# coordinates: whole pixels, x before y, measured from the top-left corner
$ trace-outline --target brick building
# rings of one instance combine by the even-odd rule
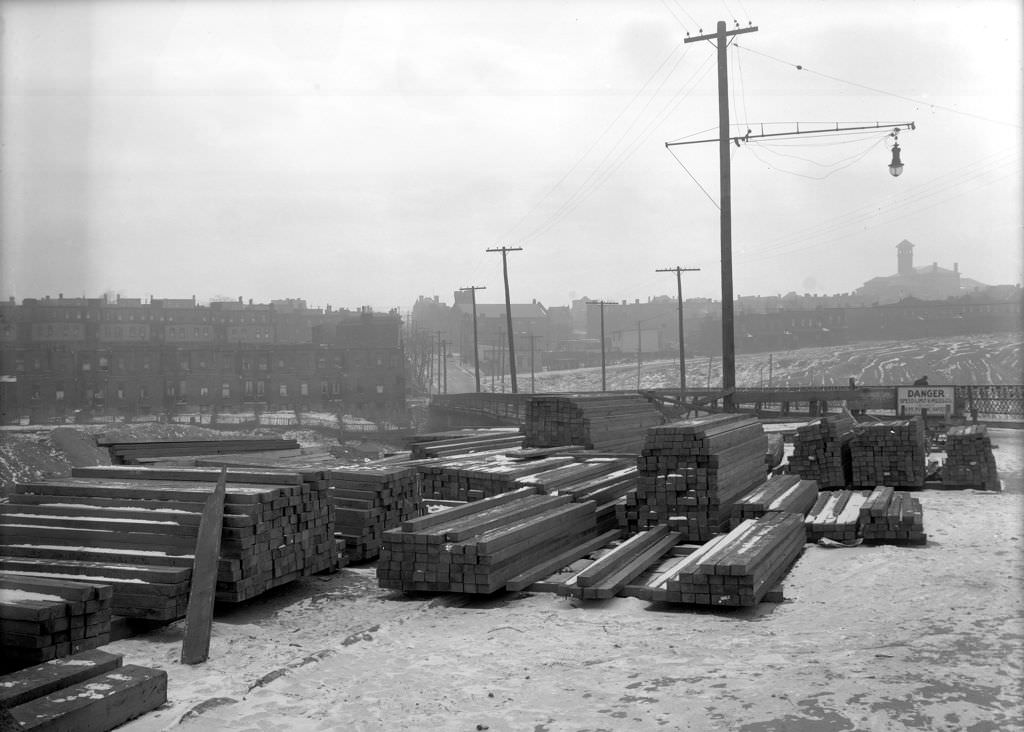
[[[403,420],[405,415],[404,363],[398,314],[310,309],[300,299],[265,304],[237,301],[197,305],[194,299],[150,299],[63,298],[59,297],[0,303],[0,422],[11,423],[28,418],[33,423],[99,416],[134,417],[146,414],[249,412],[286,409],[344,412],[376,419]]]

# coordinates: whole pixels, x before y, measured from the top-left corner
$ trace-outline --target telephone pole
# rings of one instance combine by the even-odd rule
[[[683,301],[681,281],[683,272],[689,272],[700,271],[700,268],[686,268],[677,266],[673,268],[658,269],[657,272],[674,272],[677,277],[678,319],[679,354],[680,364],[680,407],[685,399],[686,385],[684,334]]]
[[[852,131],[882,128],[882,124],[854,126],[837,123],[832,128],[804,130],[797,123],[795,132],[765,133],[763,123],[759,135],[748,129],[744,135],[730,139],[729,129],[728,83],[726,50],[731,36],[759,31],[754,25],[727,31],[725,21],[718,21],[716,33],[684,38],[684,44],[705,40],[715,42],[717,49],[718,83],[719,133],[717,138],[666,143],[666,147],[717,141],[719,148],[720,179],[721,274],[722,342],[722,366],[724,397],[724,408],[727,412],[734,407],[735,371],[734,308],[732,267],[731,192],[730,141],[739,147],[740,143],[759,138],[783,138],[807,135],[841,134]],[[897,176],[902,172],[903,166],[899,158],[899,147],[894,142],[893,159],[889,166],[890,175]],[[892,136],[895,140],[900,129],[916,129],[915,123],[911,121],[888,126],[893,128]]]
[[[756,32],[758,28],[754,26],[727,31],[725,21],[718,21],[716,33],[683,39],[685,44],[702,40],[717,41],[719,132],[721,263],[721,287],[723,370],[724,406],[725,412],[733,409],[733,392],[735,388],[735,359],[734,316],[731,232],[731,182],[727,58],[728,37],[744,33]]]
[[[514,341],[510,300],[507,261],[507,253],[513,251],[522,251],[522,247],[507,247],[503,246],[495,248],[488,248],[486,252],[500,252],[502,256],[506,311],[510,369],[511,393],[517,393],[516,367],[515,360]]]
[[[535,386],[535,340],[542,337],[531,332],[524,335],[530,339],[530,355],[531,377],[531,393],[536,393]]]
[[[601,343],[601,392],[606,391],[606,364],[605,341],[605,330],[604,309],[605,305],[613,305],[618,304],[613,302],[599,301],[587,301],[588,305],[600,305],[600,321]]]
[[[475,367],[475,384],[476,392],[480,393],[481,389],[480,380],[479,352],[478,341],[478,328],[476,302],[476,298],[475,291],[487,288],[484,286],[470,286],[461,288],[460,291],[470,291],[472,304],[473,332],[474,363]]]

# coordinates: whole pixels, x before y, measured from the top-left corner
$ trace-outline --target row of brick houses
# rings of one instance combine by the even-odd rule
[[[192,299],[58,298],[0,302],[0,422],[30,421],[34,423],[100,416],[127,417],[181,413],[246,413],[283,410],[318,411],[353,414],[375,420],[404,421],[406,413],[404,357],[401,338],[401,320],[397,313],[307,308],[302,300],[282,300],[265,304],[239,301],[198,304]]]

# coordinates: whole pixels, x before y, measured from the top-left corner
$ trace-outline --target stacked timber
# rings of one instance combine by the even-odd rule
[[[850,445],[851,455],[851,486],[867,488],[883,485],[907,488],[922,488],[926,478],[927,444],[923,421],[919,418],[860,424]]]
[[[167,700],[167,674],[163,670],[123,664],[123,656],[98,650],[87,650],[70,656],[25,668],[0,678],[0,711],[13,720],[17,730],[73,730],[77,732],[106,732],[165,704]]]
[[[596,514],[599,531],[608,531],[619,527],[619,505],[628,494],[635,493],[637,471],[634,460],[626,458],[576,456],[578,461],[522,477],[518,481],[519,485],[536,487],[538,491],[552,495],[570,496],[573,502],[594,501],[597,505]]]
[[[622,516],[626,532],[630,534],[674,519],[685,541],[703,542],[719,531],[727,529],[733,505],[737,500],[766,479],[767,467],[765,460],[767,441],[758,419],[739,415],[721,414],[680,421],[649,429],[638,462],[637,491],[627,497]]]
[[[975,488],[983,490],[1002,490],[990,439],[985,425],[967,425],[949,427],[945,448],[947,456],[942,469],[942,483],[948,487]]]
[[[73,581],[61,577],[45,578],[29,576],[16,572],[0,571],[0,670],[11,671],[100,646],[109,643],[112,587],[87,581]]]
[[[928,542],[923,525],[923,509],[919,499],[903,491],[899,491],[887,486],[879,486],[873,490],[860,508],[861,530],[865,543],[924,544]]]
[[[734,504],[730,521],[730,528],[734,528],[747,519],[755,519],[770,511],[782,511],[804,515],[813,507],[818,497],[818,484],[812,480],[802,480],[799,476],[788,474],[771,477],[752,491],[743,496]]]
[[[524,436],[518,428],[478,428],[419,434],[408,440],[412,459],[438,458],[480,452],[487,452],[521,447],[524,441]]]
[[[146,462],[178,458],[185,456],[226,454],[256,452],[276,452],[282,455],[293,454],[301,448],[295,439],[273,438],[249,438],[206,440],[158,440],[154,441],[138,440],[117,441],[98,438],[97,445],[108,448],[112,464],[140,464]]]
[[[860,536],[862,521],[860,512],[870,493],[867,491],[843,490],[821,493],[804,519],[807,538],[809,542],[816,543],[823,539],[844,543],[853,542]]]
[[[770,512],[759,518],[746,520],[728,533],[716,536],[694,552],[680,559],[649,580],[646,586],[653,601],[721,606],[755,606],[782,579],[802,552],[804,545],[803,522],[798,514],[783,512]]]
[[[640,394],[608,394],[598,393],[543,396],[532,396],[527,403],[524,427],[526,447],[550,447],[574,445],[605,452],[637,453],[642,445],[645,431],[650,427],[664,423],[663,417],[657,407]]]
[[[346,555],[353,561],[375,559],[380,553],[385,531],[419,515],[423,511],[419,477],[416,467],[407,466],[379,466],[368,465],[336,468],[329,472],[329,496],[334,509],[335,537],[344,540]]]
[[[508,457],[503,451],[498,453],[483,453],[462,457],[425,462],[418,466],[424,498],[451,500],[473,501],[507,492],[522,487],[518,479],[572,463],[576,460],[570,456],[553,456],[536,460],[524,460]]]
[[[114,466],[74,469],[72,477],[20,484],[0,511],[0,568],[43,576],[76,575],[114,587],[112,605],[115,615],[166,622],[185,616],[195,545],[202,511],[221,471],[202,469],[164,469]],[[215,598],[222,602],[241,602],[299,577],[336,567],[337,555],[333,534],[333,517],[325,482],[307,482],[297,473],[229,470]]]
[[[571,503],[569,496],[539,496],[534,488],[523,488],[516,491],[495,496],[406,521],[399,527],[385,532],[377,573],[380,587],[408,591],[439,591],[488,594],[505,587],[509,581],[594,538],[597,534],[594,502]]]
[[[805,479],[816,481],[821,489],[843,488],[850,485],[852,468],[850,444],[855,435],[855,421],[848,413],[825,415],[798,427],[794,439],[793,453],[789,460],[790,471]]]
[[[679,543],[680,536],[679,532],[670,532],[666,525],[660,525],[648,530],[638,533],[604,553],[592,563],[565,580],[555,590],[562,596],[584,599],[608,599],[620,593],[627,584]]]

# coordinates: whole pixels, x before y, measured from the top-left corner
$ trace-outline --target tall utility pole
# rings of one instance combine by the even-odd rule
[[[448,352],[447,347],[449,344],[449,342],[444,340],[442,349],[443,355],[443,393],[447,395],[447,368]]]
[[[836,123],[833,127],[818,129],[801,129],[798,122],[794,132],[765,133],[763,123],[759,135],[748,129],[744,135],[730,139],[729,130],[728,84],[726,51],[729,37],[744,33],[756,32],[758,28],[753,26],[726,31],[726,22],[718,21],[716,33],[684,38],[684,44],[705,40],[716,42],[717,50],[719,109],[719,134],[717,138],[664,143],[668,147],[717,141],[719,148],[720,174],[720,193],[722,320],[722,366],[725,410],[731,410],[734,404],[735,370],[734,308],[732,274],[731,229],[731,175],[729,143],[734,142],[738,147],[740,143],[760,138],[788,138],[804,135],[817,136],[891,127],[894,140],[901,129],[912,130],[917,128],[913,121],[885,125],[881,124],[853,126]],[[888,172],[898,177],[903,167],[899,160],[898,145],[894,144],[893,159]]]
[[[618,304],[613,302],[599,301],[587,301],[587,305],[600,305],[600,321],[601,343],[601,392],[606,391],[606,362],[605,339],[605,330],[604,305],[613,305]]]
[[[475,367],[475,386],[477,394],[481,392],[480,377],[478,334],[478,326],[475,291],[487,288],[484,286],[470,286],[461,288],[460,291],[470,291],[472,304],[473,332],[474,365]]]
[[[500,252],[502,256],[506,311],[510,369],[511,389],[512,393],[517,393],[517,386],[515,356],[509,288],[507,261],[507,253],[513,251],[522,251],[522,247],[507,247],[503,246],[495,248],[488,248],[486,252]]]
[[[535,335],[531,332],[525,335],[530,339],[530,355],[531,377],[531,393],[536,393],[535,386],[535,340],[543,336]]]
[[[685,400],[686,384],[684,334],[683,298],[682,293],[681,278],[683,272],[689,272],[700,271],[700,268],[686,268],[677,266],[673,268],[658,269],[657,272],[674,272],[677,277],[678,321],[679,355],[680,363],[680,407]]]
[[[727,58],[728,37],[744,33],[756,32],[758,28],[754,26],[727,31],[725,21],[718,21],[716,33],[683,39],[685,43],[707,40],[717,40],[717,52],[719,111],[720,212],[721,289],[723,369],[724,411],[731,411],[733,407],[733,391],[735,387],[735,361],[734,316],[731,233],[731,182]]]
[[[438,394],[442,393],[442,341],[441,337],[443,332],[439,330],[437,333],[437,370]]]

